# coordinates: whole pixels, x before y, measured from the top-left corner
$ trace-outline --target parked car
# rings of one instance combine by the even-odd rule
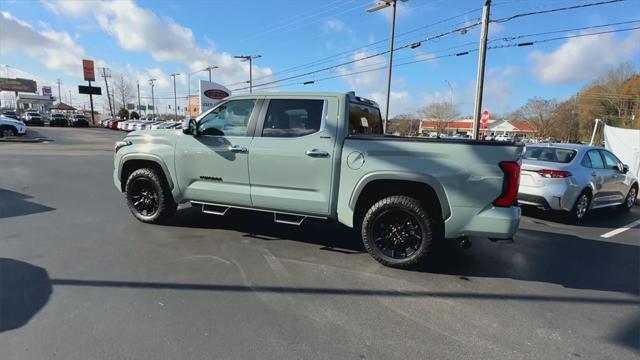
[[[84,115],[80,114],[73,114],[71,117],[71,126],[76,127],[88,127],[90,126],[88,121]]]
[[[360,229],[365,247],[376,260],[388,266],[408,267],[424,261],[432,243],[442,237],[468,244],[467,236],[481,236],[497,239],[510,239],[518,228],[521,213],[516,201],[520,169],[518,161],[523,151],[523,145],[509,142],[477,143],[473,141],[398,137],[383,135],[381,115],[377,103],[348,93],[282,93],[241,94],[227,98],[196,119],[190,119],[182,134],[172,130],[150,130],[134,132],[115,144],[114,185],[122,192],[134,217],[143,222],[160,223],[170,218],[176,211],[178,203],[189,202],[207,214],[223,215],[233,208],[251,209],[273,213],[275,222],[300,226],[308,217],[339,221],[349,227]]]
[[[108,123],[114,119],[111,118],[106,118],[100,121],[100,126],[106,128],[108,127]]]
[[[25,124],[29,126],[44,126],[44,121],[42,117],[39,113],[35,112],[27,112],[25,115]]]
[[[494,141],[511,141],[511,139],[506,135],[498,135],[493,138]]]
[[[118,129],[120,124],[126,120],[117,119],[113,119],[109,121],[107,125],[107,128],[112,129]]]
[[[534,206],[544,209],[560,210],[568,212],[572,221],[577,222],[582,221],[589,210],[602,207],[617,206],[625,210],[631,209],[635,203],[638,192],[638,180],[629,171],[629,167],[621,163],[615,155],[604,149],[592,146],[573,144],[539,144],[527,146],[523,157],[521,181],[519,190],[518,199],[521,204]]]
[[[51,115],[49,123],[50,128],[51,127],[68,127],[69,123],[65,115],[60,113],[56,113]]]
[[[22,135],[26,134],[27,126],[21,121],[2,115],[0,118],[0,137],[5,137]]]
[[[3,110],[2,113],[3,116],[14,119],[15,120],[20,120],[18,115],[16,111],[12,110]]]

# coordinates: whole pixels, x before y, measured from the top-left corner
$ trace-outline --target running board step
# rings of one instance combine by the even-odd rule
[[[204,213],[222,216],[226,214],[230,208],[230,207],[218,205],[208,204],[202,203],[202,212]]]
[[[277,213],[274,213],[274,221],[277,223],[292,225],[300,226],[307,218],[307,216],[291,214],[279,213],[275,212]]]

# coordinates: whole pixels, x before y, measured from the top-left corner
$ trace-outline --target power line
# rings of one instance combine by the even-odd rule
[[[583,8],[622,2],[626,0],[606,0],[608,1],[603,1],[592,3],[570,6],[558,8],[542,10],[533,12],[523,13],[517,14],[499,19],[491,20],[491,22],[500,23],[506,22],[515,19],[522,17],[549,13],[570,10]]]
[[[487,50],[491,50],[514,47],[531,46],[536,44],[567,39],[581,37],[595,36],[604,34],[613,33],[632,31],[640,28],[640,26],[628,28],[582,34],[550,38],[537,40],[525,43],[506,44],[487,47]],[[377,68],[341,74],[336,75],[309,81],[292,83],[277,86],[273,86],[262,88],[263,90],[280,87],[281,86],[306,85],[313,84],[323,81],[338,78],[342,78],[386,69],[386,66],[382,66]],[[393,66],[394,68],[422,62],[432,61],[443,58],[464,56],[479,50],[476,48],[472,48],[461,52],[445,54],[424,59],[415,60],[402,63],[398,63]],[[240,91],[244,89],[236,89]]]
[[[573,31],[586,30],[605,27],[621,25],[636,23],[640,22],[640,20],[632,20],[628,21],[613,23],[598,25],[589,26],[576,28],[567,29],[552,31],[521,35],[513,36],[509,36],[490,40],[490,42],[500,41],[501,40],[506,42],[516,40],[522,38],[536,36],[546,35]]]
[[[339,68],[340,67],[369,59],[378,56],[387,54],[389,51],[380,52],[330,66],[296,75],[289,76],[282,79],[278,79],[255,85],[255,87],[259,87],[266,86],[294,79],[311,75],[317,73]],[[554,12],[571,10],[583,8],[610,4],[624,1],[626,0],[609,0],[592,3],[549,9],[533,12],[529,12],[512,15],[507,17],[495,20],[491,20],[491,22],[501,23],[509,21],[517,18]],[[456,32],[465,32],[481,23],[478,20],[473,23],[433,36],[408,44],[393,49],[395,51],[418,46],[423,42],[435,40]],[[247,89],[249,87],[242,87],[231,91],[238,91]],[[226,85],[230,86],[242,84],[243,82]],[[526,46],[526,44],[520,44],[519,46]],[[505,45],[503,47],[509,47]],[[459,17],[460,15],[455,16]]]

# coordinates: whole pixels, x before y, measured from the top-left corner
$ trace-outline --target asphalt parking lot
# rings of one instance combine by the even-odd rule
[[[396,270],[379,265],[363,249],[356,235],[336,224],[309,223],[299,228],[273,223],[270,215],[236,212],[220,219],[184,205],[171,225],[145,225],[132,218],[123,199],[112,184],[112,146],[124,133],[104,129],[42,128],[35,131],[55,141],[44,143],[0,143],[0,359],[286,359],[637,359],[640,346],[640,227],[604,239],[601,235],[640,219],[640,206],[625,214],[612,209],[595,211],[582,227],[555,221],[556,214],[527,210],[514,243],[493,243],[478,237],[469,251],[442,245],[432,254],[432,263],[419,271]]]

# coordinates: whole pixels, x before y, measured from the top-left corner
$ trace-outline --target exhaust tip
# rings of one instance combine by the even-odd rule
[[[472,242],[467,238],[460,238],[459,240],[458,238],[458,243],[459,247],[465,250],[471,248],[472,244]]]

